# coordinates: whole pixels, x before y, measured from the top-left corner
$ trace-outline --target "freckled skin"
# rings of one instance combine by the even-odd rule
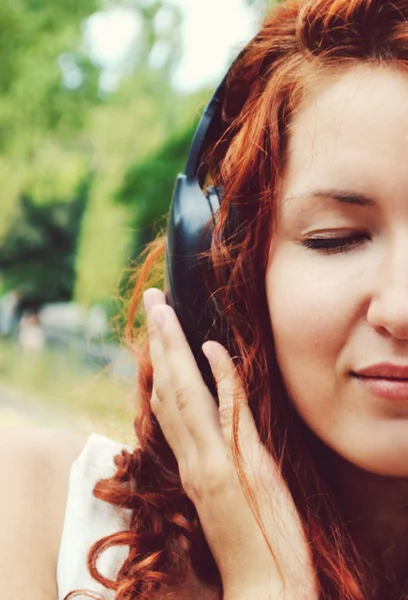
[[[383,362],[408,366],[408,71],[389,66],[356,65],[340,75],[324,78],[311,92],[293,121],[288,151],[288,161],[279,203],[277,231],[272,244],[266,279],[267,294],[279,365],[290,396],[299,414],[315,434],[339,455],[354,465],[369,472],[389,476],[408,477],[408,401],[391,401],[375,396],[360,385],[349,372]],[[344,205],[331,198],[306,197],[312,190],[335,189],[367,195],[376,206]],[[360,240],[342,251],[329,252],[304,247],[304,240],[315,237],[348,237],[359,234]]]

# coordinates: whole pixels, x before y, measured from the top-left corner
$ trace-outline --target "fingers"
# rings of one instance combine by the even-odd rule
[[[172,308],[164,305],[154,306],[151,312],[151,318],[161,322],[160,329],[160,339],[169,375],[169,383],[168,388],[163,395],[163,401],[177,409],[187,430],[194,440],[199,450],[204,448],[207,453],[210,448],[219,445],[222,440],[219,423],[218,412],[214,399],[210,393],[203,380],[192,352],[188,344],[183,331]],[[161,370],[161,364],[153,367]]]
[[[228,352],[221,344],[212,341],[206,342],[203,346],[203,351],[209,360],[216,383],[219,397],[219,417],[223,436],[231,451],[232,445],[234,422],[234,410],[236,410],[238,415],[238,435],[242,445],[253,445],[254,441],[259,442],[259,437],[258,432],[251,412],[249,408],[245,391],[235,365]]]
[[[165,436],[176,455],[187,451],[187,445],[193,441],[198,451],[213,455],[227,450],[228,455],[232,452],[234,410],[238,411],[238,434],[241,444],[253,446],[260,439],[236,368],[227,350],[216,342],[206,342],[203,346],[203,351],[209,361],[217,385],[219,400],[219,409],[203,380],[194,357],[173,309],[165,304],[164,294],[158,290],[149,290],[147,301],[150,348],[154,377],[154,392],[152,396],[152,407]]]
[[[207,342],[203,345],[202,349],[210,364],[214,378],[216,382],[219,399],[219,408],[218,408],[220,424],[223,436],[228,445],[231,446],[234,407],[238,408],[240,400],[238,396],[235,392],[240,392],[236,389],[235,372],[235,368],[231,359],[225,348],[216,342]]]
[[[167,364],[165,351],[161,340],[160,331],[153,319],[151,315],[151,311],[154,306],[164,302],[164,295],[160,290],[152,289],[145,295],[144,300],[147,312],[148,312],[147,321],[149,336],[149,345],[150,353],[153,369],[153,388],[151,402],[152,410],[155,415],[164,434],[172,450],[176,456],[182,452],[186,452],[189,441],[189,435],[177,408],[173,403],[166,401],[166,395],[169,391],[171,387],[171,379]]]

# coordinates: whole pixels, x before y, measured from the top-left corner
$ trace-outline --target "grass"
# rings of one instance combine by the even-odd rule
[[[41,353],[25,353],[15,344],[6,340],[0,340],[0,385],[5,396],[10,399],[9,404],[19,408],[21,413],[35,415],[36,424],[54,423],[65,428],[88,433],[99,433],[127,443],[133,443],[133,421],[135,412],[134,389],[134,382],[114,377],[109,370],[95,367],[91,369],[83,367],[75,353],[67,351],[54,352],[48,349]]]

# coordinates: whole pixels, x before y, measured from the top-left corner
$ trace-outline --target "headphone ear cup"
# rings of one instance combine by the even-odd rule
[[[167,303],[173,307],[202,374],[203,378],[213,395],[217,399],[216,386],[208,362],[201,349],[202,344],[208,339],[216,339],[222,343],[213,325],[220,322],[220,316],[208,286],[210,265],[208,261],[199,258],[201,253],[209,251],[211,247],[213,227],[211,223],[214,219],[220,206],[220,190],[214,187],[208,189],[205,196],[196,179],[188,179],[186,175],[179,175],[175,184],[168,222],[166,245],[165,274],[165,293]]]

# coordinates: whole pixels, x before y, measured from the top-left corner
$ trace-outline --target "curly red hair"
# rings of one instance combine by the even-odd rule
[[[226,345],[231,355],[241,358],[238,367],[262,441],[278,462],[291,491],[311,546],[322,596],[327,600],[359,600],[378,597],[375,584],[358,554],[327,484],[319,445],[294,412],[285,391],[276,361],[265,292],[265,275],[275,216],[275,196],[285,166],[287,141],[291,120],[310,86],[322,72],[340,72],[359,61],[381,64],[389,62],[406,65],[408,61],[408,0],[292,0],[273,8],[256,36],[229,74],[223,112],[225,128],[207,161],[212,180],[223,187],[224,194],[218,222],[215,226],[210,256],[213,292],[229,322],[233,335]],[[156,270],[162,271],[165,242],[163,235],[149,245],[135,280],[126,337],[136,355],[139,366],[138,385],[138,411],[134,426],[140,446],[132,453],[124,451],[115,458],[117,472],[111,479],[99,482],[93,491],[96,497],[113,505],[133,509],[129,531],[112,535],[96,543],[89,552],[89,569],[94,578],[116,593],[115,600],[148,600],[156,589],[174,590],[184,581],[190,568],[199,579],[222,595],[220,577],[206,542],[194,507],[182,490],[176,462],[151,411],[152,371],[145,329],[133,327],[143,291],[150,286]],[[129,553],[115,581],[106,581],[96,568],[97,557],[107,548],[116,545],[129,545]],[[239,214],[241,226],[229,236],[228,227],[233,210]]]

